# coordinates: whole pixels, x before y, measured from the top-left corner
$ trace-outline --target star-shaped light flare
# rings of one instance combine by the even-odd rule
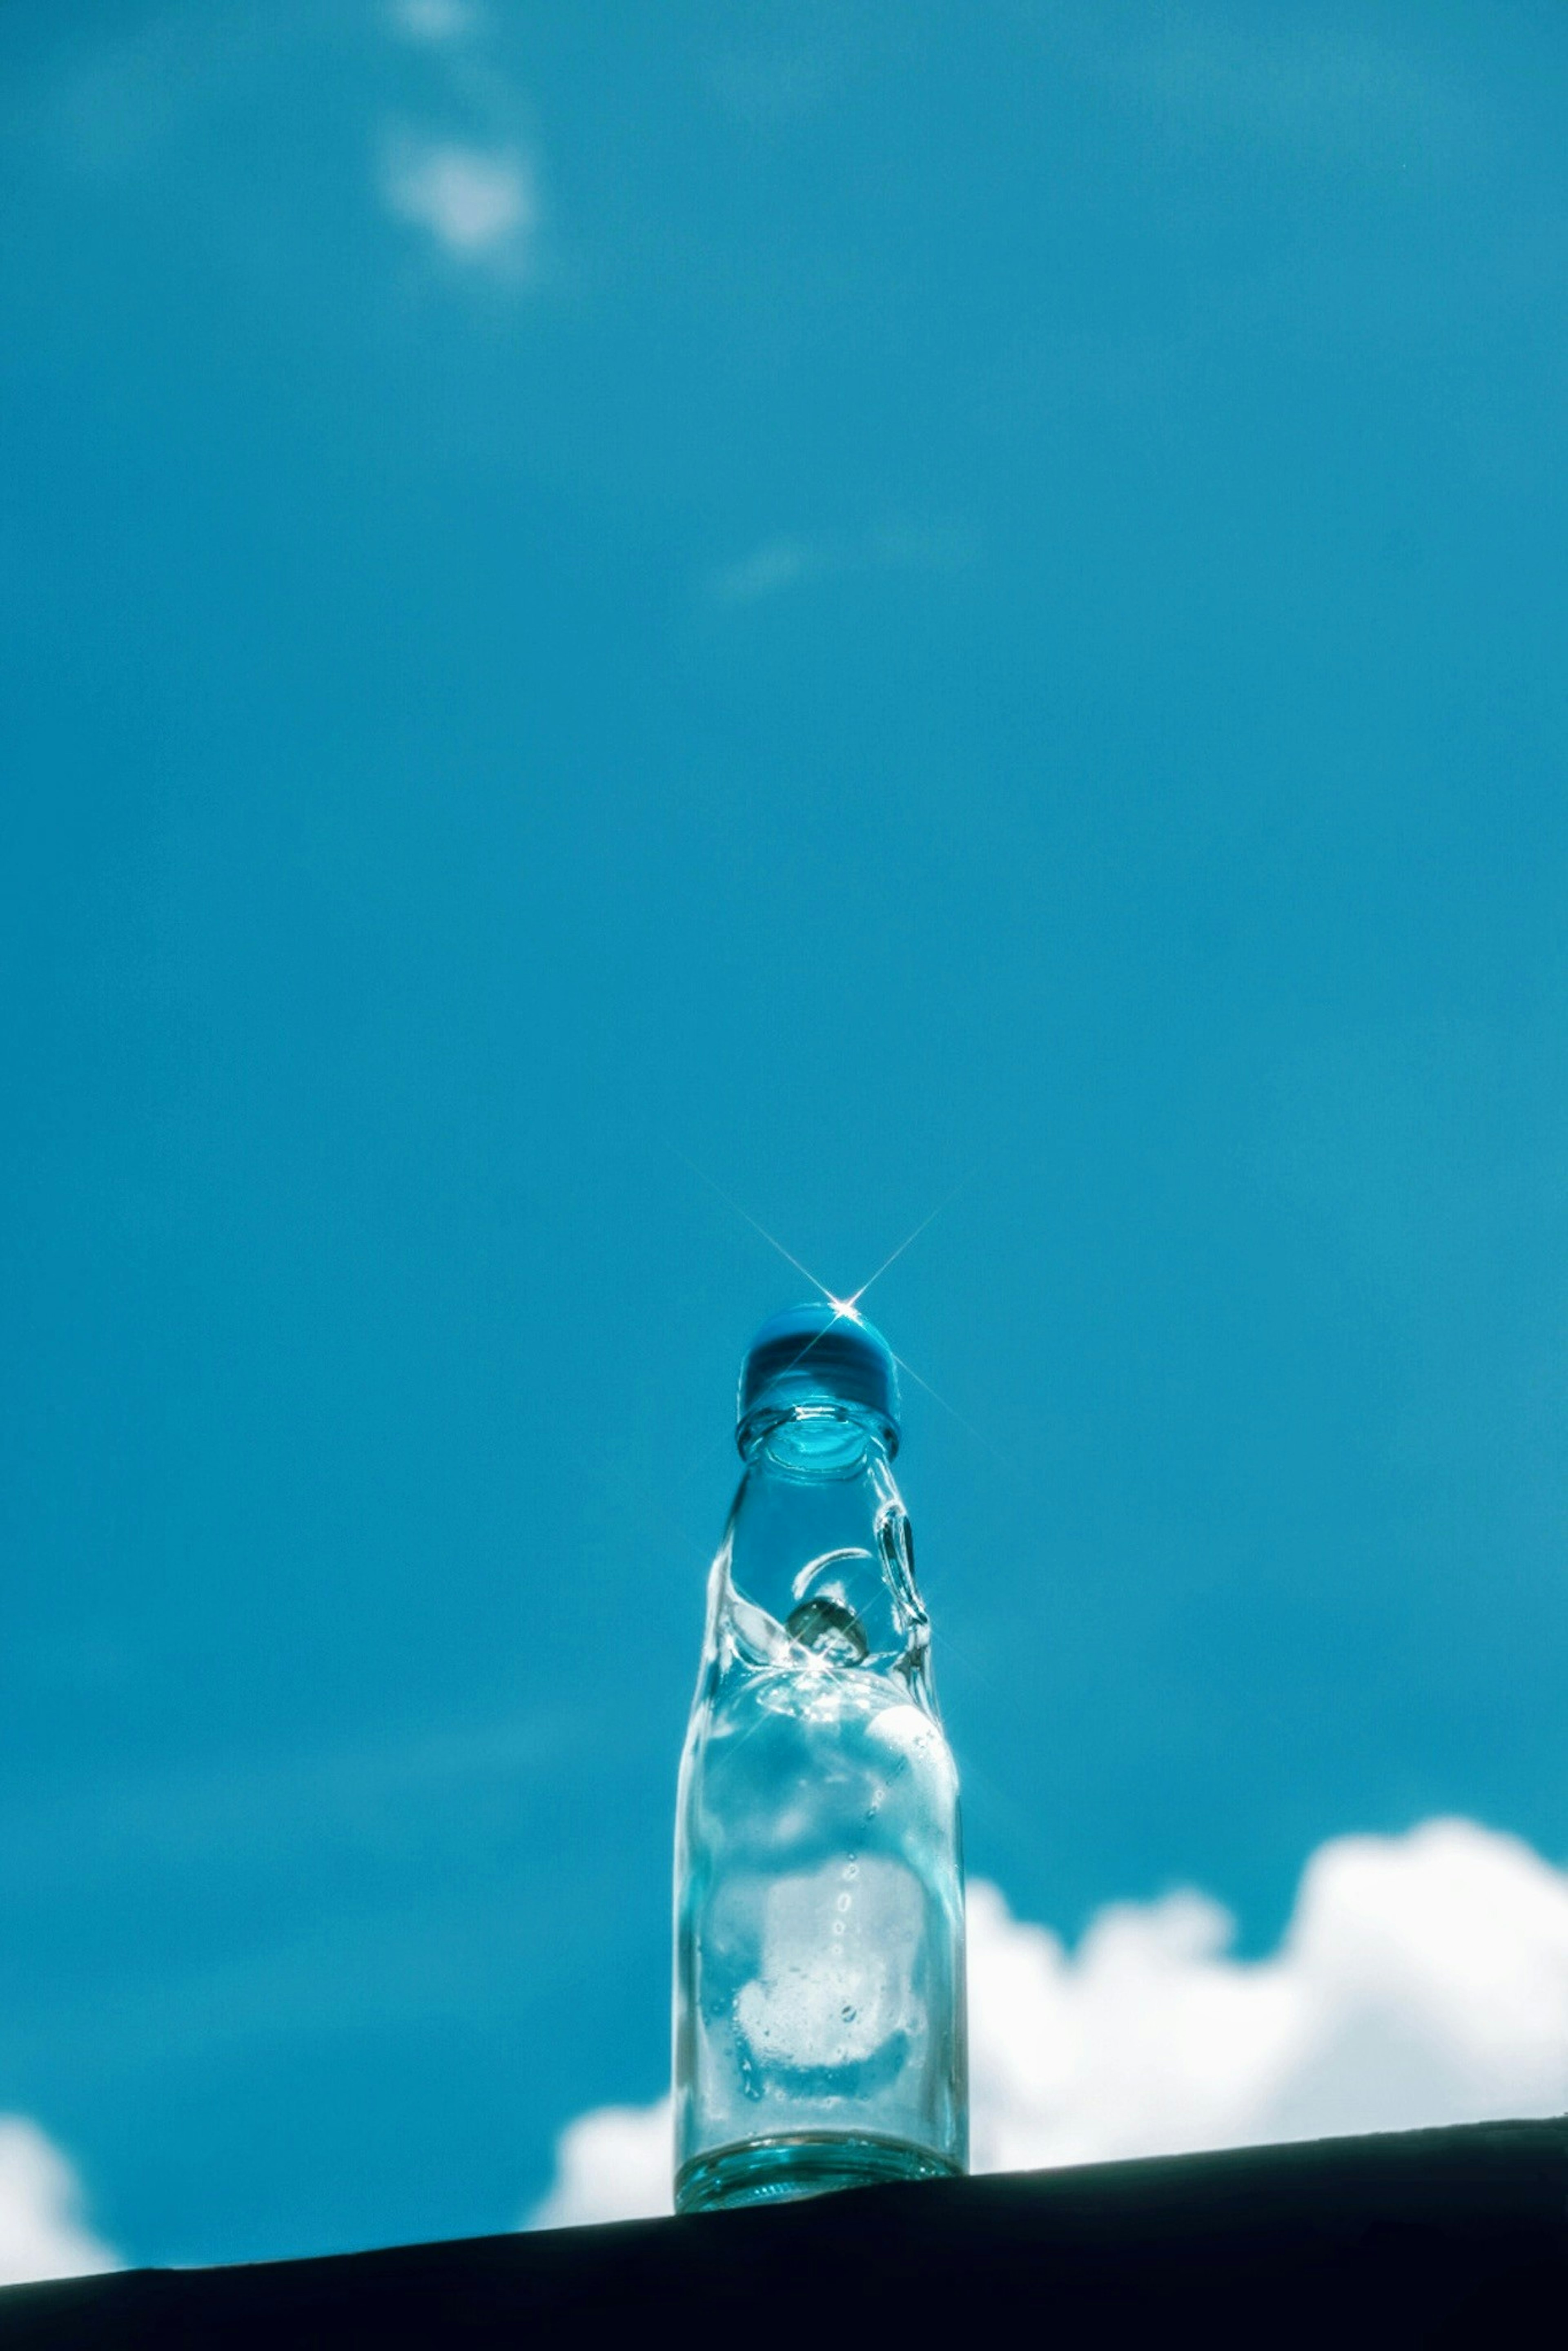
[[[799,1273],[812,1285],[837,1317],[861,1322],[860,1302],[870,1290],[947,1207],[970,1178],[966,1175],[926,1215],[855,1290],[846,1298],[838,1297],[764,1226],[683,1152],[677,1153],[688,1168],[789,1263]],[[912,1366],[889,1348],[896,1365],[983,1445],[988,1442]]]

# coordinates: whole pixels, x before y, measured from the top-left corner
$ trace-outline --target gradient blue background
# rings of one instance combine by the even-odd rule
[[[489,5],[438,39],[372,4],[9,0],[0,18],[0,444],[5,1175],[0,2105],[33,2114],[82,2168],[97,2226],[132,2259],[234,2259],[509,2226],[544,2187],[560,2124],[665,2077],[667,1832],[739,1354],[756,1322],[803,1289],[712,1184],[845,1290],[961,1185],[867,1304],[951,1410],[910,1393],[905,1463],[976,1867],[1070,1936],[1102,1901],[1197,1882],[1267,1949],[1315,1843],[1455,1808],[1568,1854],[1564,625],[1568,22],[1552,5]],[[455,250],[390,200],[396,156],[424,140],[535,173],[538,223]]]

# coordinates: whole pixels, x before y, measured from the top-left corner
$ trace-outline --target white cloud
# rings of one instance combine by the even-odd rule
[[[89,2232],[82,2219],[80,2186],[69,2163],[35,2124],[22,2116],[0,2116],[0,2285],[87,2274],[118,2267],[116,2254]]]
[[[1102,1911],[1072,1956],[1047,1931],[1014,1921],[995,1887],[975,1887],[971,1912],[975,2151],[977,2168],[1005,2168],[1555,2111],[1568,2095],[1568,1879],[1518,1842],[1460,1820],[1432,1823],[1400,1839],[1345,1838],[1325,1844],[1308,1864],[1283,1944],[1271,1959],[1249,1964],[1228,1955],[1232,1923],[1222,1910],[1193,1893]]]
[[[594,2110],[570,2124],[558,2139],[556,2178],[547,2197],[529,2217],[529,2226],[548,2228],[576,2225],[610,2219],[655,2217],[671,2210],[672,2133],[671,2100],[666,2096],[645,2107],[614,2106]]]
[[[1229,1956],[1233,1923],[1218,1906],[1193,1891],[1102,1910],[1072,1953],[1048,1929],[1014,1919],[1000,1891],[980,1880],[968,1889],[973,2153],[976,2170],[1023,2168],[1157,2153],[1561,2111],[1568,2100],[1568,1878],[1520,1842],[1460,1819],[1432,1822],[1399,1838],[1346,1837],[1325,1844],[1308,1863],[1280,1950],[1255,1963]],[[605,2108],[579,2119],[560,2137],[556,2181],[532,2224],[557,2225],[668,2210],[669,2102],[646,2108]]]
[[[396,215],[424,230],[458,260],[516,266],[528,261],[539,213],[535,170],[528,158],[517,147],[489,147],[455,141],[402,141],[392,148],[383,179],[384,197]]]

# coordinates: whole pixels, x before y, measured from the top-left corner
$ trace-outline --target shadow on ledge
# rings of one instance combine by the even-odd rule
[[[967,2351],[977,2334],[989,2345],[1005,2331],[1053,2346],[1142,2340],[1179,2328],[1197,2345],[1501,2345],[1561,2339],[1568,2330],[1568,2121],[1498,2124],[863,2190],[768,2210],[473,2240],[291,2262],[188,2272],[143,2271],[0,2292],[0,2351],[67,2351],[67,2346],[249,2346],[568,2345],[680,2328],[693,2343],[760,2346]]]

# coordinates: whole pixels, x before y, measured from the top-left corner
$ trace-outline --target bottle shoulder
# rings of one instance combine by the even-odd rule
[[[922,1687],[876,1671],[776,1667],[716,1673],[700,1693],[690,1721],[682,1771],[682,1813],[694,1834],[707,1834],[716,1821],[767,1823],[768,1836],[792,1844],[807,1821],[862,1819],[864,1836],[950,1832],[956,1816],[958,1774],[941,1722]]]

